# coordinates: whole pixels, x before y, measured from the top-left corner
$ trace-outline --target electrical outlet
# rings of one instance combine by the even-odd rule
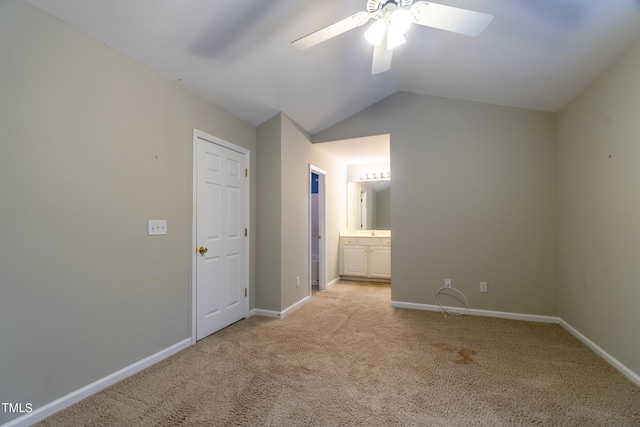
[[[447,288],[451,288],[452,284],[451,286],[451,279],[445,279],[445,283],[444,287]]]
[[[299,287],[300,285],[300,277],[298,276],[296,276],[296,287]]]
[[[487,291],[488,293],[488,283],[486,282],[480,282],[480,292],[486,293]]]

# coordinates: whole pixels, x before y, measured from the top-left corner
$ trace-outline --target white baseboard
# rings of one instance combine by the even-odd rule
[[[466,312],[470,315],[488,317],[492,317],[508,319],[530,321],[544,323],[559,323],[560,319],[557,317],[514,313],[472,309],[466,310],[468,309],[457,307],[449,307],[445,306],[444,308],[453,313],[462,313]],[[402,308],[439,312],[441,308],[437,305],[421,304],[391,301],[391,307]]]
[[[249,311],[248,317],[256,316],[260,316],[274,318],[281,318],[303,305],[307,303],[312,297],[308,296],[307,297],[281,312],[269,310],[257,309],[253,309]],[[338,283],[341,279],[341,277],[338,277],[326,284],[326,290]]]
[[[248,317],[259,316],[274,318],[280,318],[281,314],[280,312],[268,310],[258,309],[251,309],[249,313]]]
[[[559,324],[569,332],[581,341],[611,365],[623,374],[627,378],[638,386],[640,386],[640,375],[634,372],[608,353],[573,327],[561,318]]]
[[[383,283],[390,284],[391,280],[390,279],[378,278],[367,277],[357,276],[350,276],[344,275],[340,277],[340,280],[346,281],[361,282],[368,282]]]
[[[308,296],[297,302],[291,306],[280,312],[268,310],[258,309],[254,309],[250,311],[248,317],[257,316],[261,316],[273,318],[283,318],[287,315],[299,308],[312,299]]]
[[[443,307],[453,313],[464,313],[466,310],[469,315],[493,317],[517,320],[521,320],[544,323],[551,323],[558,324],[581,341],[635,384],[640,386],[640,376],[623,364],[566,322],[558,317],[522,314],[471,309],[467,310],[459,307]],[[421,304],[392,301],[391,307],[410,309],[440,312],[440,307],[436,305]]]
[[[327,290],[336,284],[341,280],[341,277],[338,277],[336,278],[330,282],[326,284],[325,290]]]
[[[281,312],[281,318],[282,318],[301,307],[305,304],[311,300],[311,296],[307,296],[301,300],[286,309]]]
[[[128,377],[173,355],[182,350],[191,346],[191,338],[188,338],[156,353],[137,362],[79,389],[43,406],[36,409],[29,413],[2,425],[2,427],[18,427],[29,426],[42,420],[118,382]]]

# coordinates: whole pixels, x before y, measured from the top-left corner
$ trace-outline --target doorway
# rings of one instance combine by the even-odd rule
[[[311,164],[309,170],[309,225],[310,256],[309,263],[310,267],[309,288],[309,294],[312,295],[314,291],[326,289],[326,275],[325,228],[325,182],[327,172]]]

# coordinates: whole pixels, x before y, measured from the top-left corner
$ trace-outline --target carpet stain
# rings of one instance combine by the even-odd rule
[[[477,352],[471,349],[465,348],[456,348],[452,347],[445,343],[435,343],[431,345],[437,349],[449,353],[457,353],[461,358],[453,362],[460,365],[465,365],[474,363],[472,356],[477,354]]]
[[[474,361],[471,356],[477,354],[476,351],[469,349],[463,348],[458,350],[458,354],[462,357],[461,358],[460,360],[455,361],[456,364],[470,364],[474,363]]]
[[[304,365],[299,365],[297,366],[293,366],[293,369],[296,373],[308,375],[312,374],[314,371],[308,367]]]

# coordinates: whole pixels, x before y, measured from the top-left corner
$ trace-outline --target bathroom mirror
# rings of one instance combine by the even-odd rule
[[[380,181],[356,181],[348,182],[347,187],[347,221],[349,230],[390,230],[391,226],[390,219],[390,202],[391,180],[382,180]]]

